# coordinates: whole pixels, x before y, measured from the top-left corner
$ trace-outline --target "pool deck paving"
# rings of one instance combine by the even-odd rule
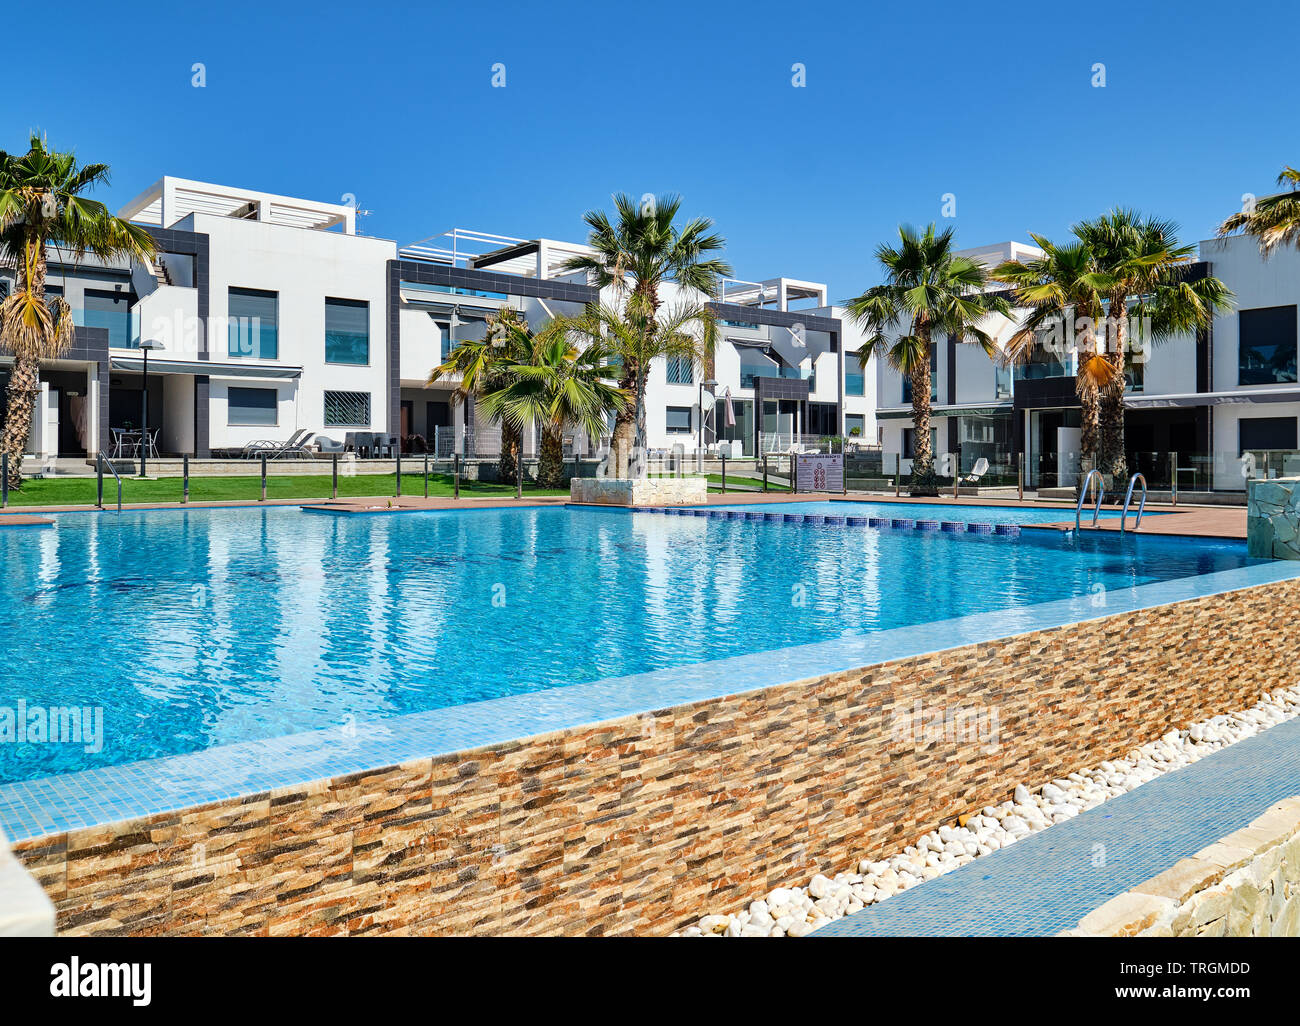
[[[1030,835],[1009,846],[816,930],[814,937],[921,936],[1048,936],[1076,927],[1088,913],[1250,823],[1275,803],[1300,792],[1300,718],[1295,718],[1211,754],[1190,765],[1165,774],[1077,816]]]

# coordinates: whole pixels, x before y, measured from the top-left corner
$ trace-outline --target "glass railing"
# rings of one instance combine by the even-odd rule
[[[740,387],[752,389],[757,378],[764,377],[768,378],[803,379],[809,381],[809,391],[815,391],[815,373],[810,371],[803,371],[798,368],[741,366]]]

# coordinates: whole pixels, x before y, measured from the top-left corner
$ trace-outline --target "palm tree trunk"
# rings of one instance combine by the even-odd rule
[[[1124,408],[1125,372],[1127,341],[1127,294],[1119,293],[1111,297],[1106,324],[1106,359],[1113,369],[1115,382],[1103,390],[1099,398],[1099,441],[1098,468],[1106,479],[1106,487],[1111,488],[1127,476],[1124,435]]]
[[[910,490],[911,496],[938,496],[938,486],[934,468],[934,456],[930,437],[931,415],[931,383],[930,362],[928,356],[915,364],[911,371],[913,423],[914,427],[913,456]]]
[[[564,484],[563,438],[561,427],[546,425],[543,429],[538,474],[538,486],[545,489],[561,489]]]
[[[1106,488],[1112,488],[1127,478],[1124,427],[1124,387],[1121,383],[1107,388],[1101,393],[1099,400],[1099,451],[1098,468],[1106,479]],[[1122,376],[1122,367],[1117,369]]]
[[[629,467],[632,451],[635,445],[636,425],[636,409],[630,406],[617,411],[611,445],[611,458],[613,462],[614,477],[625,480],[629,475]],[[624,372],[619,381],[619,387],[631,392],[636,386],[636,373],[629,360],[625,356],[624,363]]]
[[[31,429],[35,394],[39,387],[39,360],[26,349],[16,355],[11,371],[6,392],[7,408],[0,450],[9,457],[8,486],[11,490],[19,490],[23,482],[22,469],[23,457]]]
[[[498,475],[502,483],[509,484],[516,484],[516,475],[519,469],[522,437],[519,428],[502,420],[501,427],[501,450],[498,463]]]
[[[39,388],[40,357],[28,345],[16,348],[6,393],[7,408],[3,428],[0,432],[0,452],[9,456],[8,485],[11,490],[20,490],[23,483],[22,467],[24,454],[31,431],[35,398]],[[29,285],[25,280],[26,262],[20,260],[16,285],[16,294],[30,287],[38,302],[44,302],[46,259],[43,242],[37,237],[29,236],[25,243],[30,254],[32,246],[37,248],[33,277]]]

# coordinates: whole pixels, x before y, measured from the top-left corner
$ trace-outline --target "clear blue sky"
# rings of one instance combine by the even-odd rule
[[[681,192],[687,212],[715,218],[739,278],[790,276],[827,282],[839,300],[878,280],[871,249],[901,223],[939,219],[942,194],[955,193],[959,245],[974,246],[1039,232],[1052,236],[1116,203],[1135,206],[1181,222],[1186,239],[1206,238],[1246,191],[1266,193],[1282,164],[1300,162],[1294,69],[1284,57],[1295,14],[1284,4],[1096,2],[1059,11],[1050,4],[686,3],[511,3],[302,5],[235,3],[95,5],[18,29],[45,58],[39,69],[22,59],[0,62],[0,147],[20,150],[31,127],[47,132],[51,144],[112,165],[114,181],[97,195],[115,207],[165,173],[335,202],[351,192],[371,215],[360,219],[360,231],[406,243],[456,225],[523,237],[582,238],[581,212],[607,204],[611,192]],[[206,65],[206,88],[191,87],[193,63]],[[1096,61],[1106,64],[1106,88],[1090,85]],[[506,65],[506,88],[490,85],[495,62]],[[806,65],[806,88],[790,84],[795,62]]]

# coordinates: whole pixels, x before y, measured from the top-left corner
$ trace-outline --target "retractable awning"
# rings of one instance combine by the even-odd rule
[[[931,407],[931,415],[935,417],[968,416],[985,416],[1012,415],[1015,411],[1010,403],[994,405],[935,405]],[[876,415],[878,420],[887,419],[912,419],[911,408],[890,410],[878,410]]]
[[[245,377],[267,379],[293,379],[302,376],[303,367],[297,366],[275,366],[209,361],[184,361],[153,358],[149,362],[150,373],[201,375],[216,377]],[[143,358],[113,356],[110,361],[111,370],[140,373],[144,370]]]
[[[1154,396],[1125,396],[1125,408],[1136,409],[1186,408],[1191,407],[1242,404],[1300,402],[1300,389],[1272,389],[1248,392],[1191,393]]]

